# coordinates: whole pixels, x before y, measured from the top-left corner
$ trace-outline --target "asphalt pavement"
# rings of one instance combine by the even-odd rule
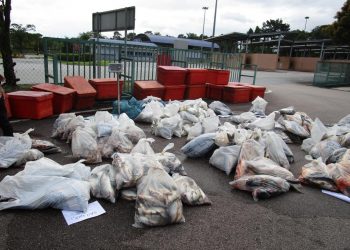
[[[195,180],[213,202],[212,206],[194,207],[184,206],[185,223],[155,228],[137,229],[132,227],[134,215],[134,203],[120,200],[113,204],[102,200],[98,200],[107,213],[98,217],[68,226],[59,210],[49,209],[31,211],[11,210],[0,212],[0,249],[202,249],[350,249],[349,233],[350,229],[350,204],[324,194],[318,189],[304,186],[302,194],[292,191],[270,199],[254,202],[250,193],[230,189],[229,183],[233,178],[233,173],[229,176],[209,165],[209,158],[187,159],[179,150],[185,143],[185,138],[175,138],[171,141],[153,136],[149,125],[138,124],[146,133],[148,137],[152,137],[157,140],[153,145],[157,153],[170,142],[176,143],[173,151],[182,161],[189,176]],[[258,84],[266,86],[269,91],[265,99],[269,102],[266,113],[292,105],[298,110],[306,112],[313,118],[318,117],[326,123],[334,123],[350,112],[350,92],[345,91],[319,88],[311,86],[312,73],[282,72],[258,72]],[[54,118],[37,121],[26,121],[13,124],[16,132],[23,132],[30,128],[34,128],[33,137],[49,140]],[[63,153],[47,156],[61,163],[73,162],[69,145],[62,141],[50,139],[63,149]],[[301,168],[306,161],[299,145],[290,145],[295,157],[295,163],[290,166],[295,176],[299,176]],[[20,167],[0,171],[0,179],[7,175],[12,175],[24,169]],[[235,111],[247,111],[251,104],[229,105]]]

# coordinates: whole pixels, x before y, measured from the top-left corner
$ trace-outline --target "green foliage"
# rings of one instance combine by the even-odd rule
[[[247,33],[249,36],[249,34],[253,34],[254,32],[252,28],[250,28]]]
[[[92,61],[93,59],[93,58],[92,54],[88,53],[61,53],[59,59],[62,61],[71,62],[75,61],[75,62],[79,61],[83,61],[87,62],[88,61]]]
[[[156,35],[160,36],[162,34],[159,32],[154,32],[154,35]]]
[[[200,40],[200,38],[197,34],[193,33],[188,33],[186,34],[188,39],[193,39]]]
[[[266,33],[275,32],[286,32],[290,30],[290,25],[286,23],[285,22],[284,24],[282,19],[275,19],[277,20],[270,19],[263,23],[261,30],[261,31]]]
[[[40,33],[29,33],[37,31],[35,25],[31,24],[24,25],[20,24],[13,23],[11,26],[10,30],[10,34],[11,44],[13,48],[14,53],[19,53],[23,54],[24,50],[35,51],[39,52],[41,45],[41,40],[42,36]]]
[[[261,33],[261,30],[259,26],[256,26],[254,33],[256,34]]]
[[[185,38],[187,37],[183,34],[179,34],[178,37],[179,38]]]
[[[90,31],[86,32],[79,33],[78,39],[85,40],[89,40],[89,39],[94,37],[94,32]]]
[[[134,39],[136,35],[136,33],[132,32],[130,33],[128,33],[127,36],[127,40],[131,41],[134,40]]]
[[[333,30],[333,26],[331,25],[320,25],[322,26],[317,26],[311,31],[310,35],[311,39],[331,39],[332,37]]]
[[[333,38],[335,42],[343,44],[350,44],[350,0],[347,0],[344,4],[340,11],[337,12],[336,17],[335,15],[336,20],[333,24]]]

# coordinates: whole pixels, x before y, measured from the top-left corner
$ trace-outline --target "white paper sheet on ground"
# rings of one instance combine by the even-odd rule
[[[350,197],[347,197],[347,196],[340,193],[330,191],[324,190],[322,190],[322,193],[324,193],[337,198],[347,202],[350,203]]]
[[[70,225],[88,219],[95,217],[96,217],[105,213],[107,213],[99,203],[100,202],[96,201],[91,203],[90,203],[86,212],[71,211],[63,210],[62,209],[62,213],[68,225]]]

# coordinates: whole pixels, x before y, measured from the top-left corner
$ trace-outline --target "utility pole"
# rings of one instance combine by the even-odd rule
[[[214,39],[215,33],[216,22],[217,6],[217,0],[215,2],[215,9],[214,16],[213,31],[212,36]],[[214,49],[214,42],[212,42],[211,51],[212,53]]]

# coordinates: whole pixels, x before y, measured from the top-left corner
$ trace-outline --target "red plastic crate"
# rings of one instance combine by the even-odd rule
[[[187,85],[186,88],[186,95],[185,93],[186,99],[192,99],[205,98],[206,96],[206,87],[208,87],[204,84],[205,85],[200,84],[202,85]]]
[[[206,98],[213,100],[220,100],[222,99],[223,89],[226,86],[224,85],[219,85],[208,83],[206,83],[207,88],[206,93]]]
[[[99,79],[90,79],[89,82],[97,92],[96,99],[98,100],[102,100],[117,99],[118,97],[118,92],[117,79],[115,78],[103,78]],[[120,88],[120,95],[122,92],[123,85],[123,81],[119,80]]]
[[[171,56],[166,54],[160,54],[159,56],[158,54],[157,61],[157,65],[160,66],[164,65],[165,66],[170,66],[171,64]]]
[[[79,110],[88,108],[92,108],[95,102],[96,90],[90,85],[88,81],[82,77],[78,76],[66,76],[64,79],[64,86],[70,88],[74,89],[76,91],[76,95],[74,103],[74,108]]]
[[[73,100],[75,92],[75,90],[61,86],[47,83],[41,83],[43,84],[38,84],[33,86],[31,89],[35,91],[42,91],[49,92],[53,93],[53,111],[55,114],[59,114],[67,112],[71,110],[73,106]]]
[[[189,85],[196,85],[205,84],[207,80],[207,71],[206,69],[188,68],[187,69],[186,84]]]
[[[249,102],[250,98],[251,87],[250,89],[249,87],[234,85],[230,84],[226,86],[225,86],[223,90],[223,100],[224,102],[235,103],[245,103]]]
[[[162,84],[165,85],[182,85],[185,83],[186,73],[186,69],[180,67],[174,66],[158,66],[157,69],[157,81]]]
[[[247,84],[239,83],[240,86],[245,86],[251,88],[250,99],[250,101],[256,100],[254,99],[259,96],[263,98],[264,98],[265,90],[266,92],[266,87],[262,86],[253,85]]]
[[[219,85],[227,85],[229,81],[230,71],[226,70],[210,69],[208,69],[207,73],[207,77],[206,82],[209,83]]]
[[[5,94],[5,104],[7,113],[7,117],[10,118],[12,117],[12,115],[10,107],[9,98],[7,94]]]
[[[186,85],[174,85],[172,86],[165,86],[164,97],[163,95],[163,100],[167,101],[172,100],[183,100],[185,92]]]
[[[52,102],[53,98],[53,94],[48,92],[28,91],[17,91],[15,92],[8,93],[9,100],[13,117],[20,118],[36,119],[40,119],[51,116],[53,113],[53,107]]]
[[[147,97],[148,96],[152,96],[157,97],[163,99],[165,87],[156,81],[135,81],[134,88],[134,96],[136,99],[141,100]]]

